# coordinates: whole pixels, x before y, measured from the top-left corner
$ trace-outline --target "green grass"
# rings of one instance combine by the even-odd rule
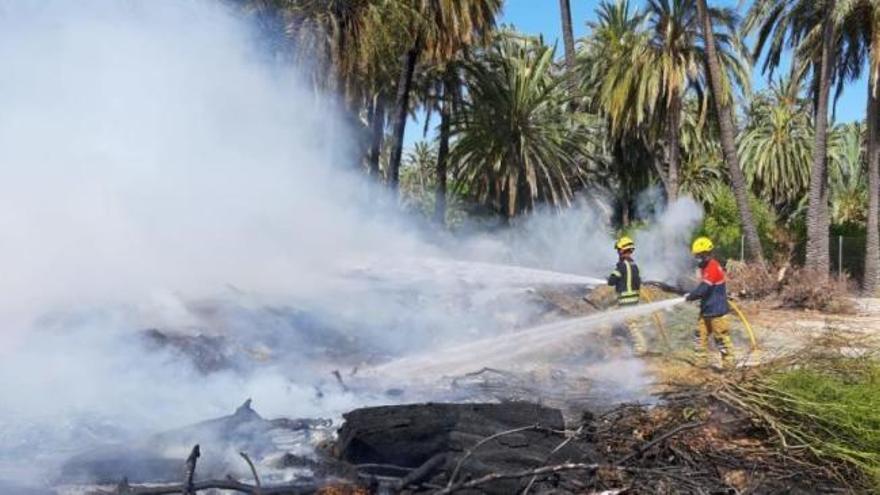
[[[858,466],[862,469],[880,486],[880,362],[856,359],[846,360],[842,359],[835,362],[837,366],[824,370],[805,368],[789,370],[772,375],[768,381],[771,388],[779,392],[774,401],[790,411],[791,418],[786,421],[804,432],[804,436],[821,455],[831,456]],[[798,418],[800,422],[794,423],[793,418]]]
[[[880,361],[872,358],[851,358],[836,356],[816,359],[811,357],[777,369],[770,368],[761,378],[738,383],[730,387],[732,395],[779,435],[782,442],[789,448],[807,448],[818,457],[830,462],[839,461],[861,470],[874,489],[880,489]]]

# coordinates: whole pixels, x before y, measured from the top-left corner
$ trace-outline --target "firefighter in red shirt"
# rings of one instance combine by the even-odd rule
[[[729,334],[729,323],[726,317],[730,310],[727,297],[725,273],[719,262],[713,257],[712,252],[714,248],[712,241],[705,237],[700,237],[693,242],[692,251],[698,262],[701,275],[701,282],[695,290],[685,296],[688,301],[700,300],[700,316],[697,330],[695,334],[695,350],[698,364],[704,365],[707,361],[708,343],[708,336],[711,335],[721,355],[723,366],[732,367],[735,362],[732,341]]]

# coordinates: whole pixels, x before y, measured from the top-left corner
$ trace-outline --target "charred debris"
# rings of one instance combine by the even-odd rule
[[[620,405],[598,415],[587,413],[568,423],[560,410],[526,402],[437,404],[430,403],[357,409],[346,414],[335,439],[326,435],[309,454],[302,456],[259,449],[252,436],[287,430],[315,434],[329,427],[326,421],[265,420],[246,403],[232,415],[173,432],[189,439],[222,437],[225,443],[212,441],[212,452],[195,444],[184,459],[148,459],[125,450],[96,453],[69,462],[64,471],[84,482],[87,474],[103,485],[89,492],[95,494],[120,494],[222,493],[213,490],[252,494],[445,493],[829,493],[853,491],[859,477],[820,462],[806,451],[781,448],[770,430],[755,423],[754,417],[707,391],[670,394],[658,406]],[[217,464],[218,453],[233,446],[243,446],[236,455],[238,466]],[[109,464],[116,470],[116,484],[110,484]],[[145,472],[144,465],[157,467]]]
[[[871,492],[872,481],[859,464],[818,447],[828,431],[840,437],[838,425],[805,426],[816,413],[794,407],[789,396],[777,401],[772,394],[775,377],[786,370],[837,369],[845,382],[866,371],[837,360],[855,348],[851,339],[833,343],[823,342],[795,357],[785,357],[730,373],[690,368],[688,380],[656,390],[650,401],[629,402],[554,371],[545,375],[489,368],[449,378],[443,404],[425,402],[354,409],[343,415],[341,423],[322,418],[264,419],[248,400],[230,415],[155,435],[136,442],[90,450],[66,461],[56,486],[88,487],[76,493],[107,494],[196,494],[243,493],[251,494],[484,493],[583,493],[594,494],[689,493],[836,493]],[[204,337],[179,338],[146,331],[144,338],[206,364],[205,373],[231,354],[225,341]],[[598,301],[581,301],[579,295],[559,293],[545,299],[558,313],[585,311],[577,304],[600,305]],[[335,372],[328,382],[348,393],[356,393],[359,383],[350,372]],[[386,390],[387,402],[410,402],[418,398],[409,389]]]

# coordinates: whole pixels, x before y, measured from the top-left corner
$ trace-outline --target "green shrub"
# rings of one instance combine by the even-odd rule
[[[740,257],[740,249],[742,232],[738,209],[734,195],[728,186],[719,186],[719,190],[715,195],[716,199],[707,206],[707,211],[698,234],[707,236],[712,239],[719,257],[726,259]],[[771,255],[775,247],[774,235],[777,219],[769,204],[761,201],[750,194],[750,209],[755,220],[765,256]]]

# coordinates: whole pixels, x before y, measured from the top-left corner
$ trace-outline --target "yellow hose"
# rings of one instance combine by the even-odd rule
[[[729,300],[729,304],[745,327],[750,343],[750,349],[752,352],[759,350],[757,340],[752,326],[739,307],[733,300]],[[671,347],[666,329],[658,313],[654,312],[652,317],[659,330],[667,349]],[[653,299],[647,291],[643,289],[640,292],[642,297],[648,303],[653,302]]]
[[[746,318],[743,313],[733,300],[728,300],[729,304],[743,324],[747,332],[748,336],[750,340],[750,345],[751,351],[758,351],[758,346],[757,341],[753,330],[749,322]]]
[[[658,313],[654,312],[656,313],[652,313],[652,317],[656,325],[659,330],[664,342],[664,344],[667,349],[671,349],[671,347],[667,333],[664,325]],[[645,299],[649,303],[653,302],[652,298],[651,298],[649,293],[646,290],[642,289],[640,291],[641,297]]]

